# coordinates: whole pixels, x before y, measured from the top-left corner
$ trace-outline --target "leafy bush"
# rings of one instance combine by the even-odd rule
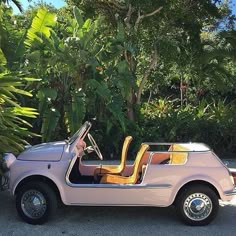
[[[234,104],[226,104],[220,101],[218,102],[213,101],[211,104],[207,104],[204,100],[197,106],[189,105],[183,108],[174,105],[176,101],[171,102],[166,99],[160,99],[160,100],[144,105],[141,110],[142,118],[138,126],[142,127],[142,131],[141,135],[144,141],[158,141],[181,142],[203,142],[207,144],[219,153],[228,152],[236,152],[236,134],[235,130],[236,114],[236,108]]]
[[[127,135],[131,135],[134,139],[129,149],[128,159],[134,159],[137,151],[142,142],[202,142],[207,144],[219,154],[226,153],[232,153],[236,151],[236,134],[235,130],[236,114],[236,108],[234,104],[226,104],[220,101],[219,102],[213,101],[209,104],[203,100],[196,106],[191,105],[181,108],[177,99],[172,101],[168,98],[160,99],[153,102],[144,104],[141,108],[137,122],[130,122],[126,121],[126,128],[125,133],[119,126],[111,125],[112,129],[108,129],[107,122],[103,122],[99,121],[93,122],[93,127],[92,131],[101,149],[105,159],[119,159],[124,138]]]

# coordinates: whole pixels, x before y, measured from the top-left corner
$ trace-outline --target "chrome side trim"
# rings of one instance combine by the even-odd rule
[[[173,186],[169,184],[134,184],[74,184],[70,182],[68,183],[67,181],[67,183],[70,187],[81,188],[101,188],[118,189],[157,189],[170,188]]]
[[[232,191],[228,191],[224,192],[224,195],[228,196],[232,196],[236,195],[236,186]]]

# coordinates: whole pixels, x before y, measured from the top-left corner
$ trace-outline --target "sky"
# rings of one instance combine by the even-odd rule
[[[64,0],[42,0],[44,1],[36,0],[30,0],[32,1],[24,0],[19,0],[22,4],[24,10],[26,10],[29,5],[31,4],[40,2],[49,3],[56,7],[57,8],[59,8],[65,5],[66,4]],[[10,4],[13,8],[14,13],[18,14],[19,12],[19,10],[13,5],[15,4]]]
[[[65,4],[64,0],[43,0],[43,2],[50,3],[57,8],[59,8],[65,5]],[[40,2],[40,0],[33,0],[29,1],[31,2],[30,4],[28,0],[20,0],[21,3],[22,1],[23,9],[26,10],[28,6],[34,2]],[[232,4],[233,15],[234,13],[236,16],[236,0],[231,0]],[[14,13],[19,13],[19,12],[15,6],[14,7],[14,3],[12,6],[13,6]]]
[[[236,0],[232,0],[233,10],[233,12],[236,16]]]

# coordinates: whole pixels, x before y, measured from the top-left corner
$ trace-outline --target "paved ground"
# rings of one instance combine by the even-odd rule
[[[147,236],[152,235],[203,235],[236,235],[236,198],[231,202],[226,204],[222,202],[219,213],[217,217],[212,224],[202,227],[192,227],[183,225],[178,219],[173,208],[166,208],[122,207],[63,207],[57,211],[57,215],[46,224],[42,226],[34,226],[24,223],[17,215],[15,208],[14,199],[10,197],[7,192],[2,192],[0,195],[0,236],[39,236],[43,235],[47,236],[66,235],[72,236],[101,235],[105,236],[112,235],[143,235]]]

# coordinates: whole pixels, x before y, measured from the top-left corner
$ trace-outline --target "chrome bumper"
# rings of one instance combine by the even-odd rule
[[[225,192],[225,195],[228,196],[232,196],[236,195],[236,185],[235,188],[231,191],[229,191]]]

